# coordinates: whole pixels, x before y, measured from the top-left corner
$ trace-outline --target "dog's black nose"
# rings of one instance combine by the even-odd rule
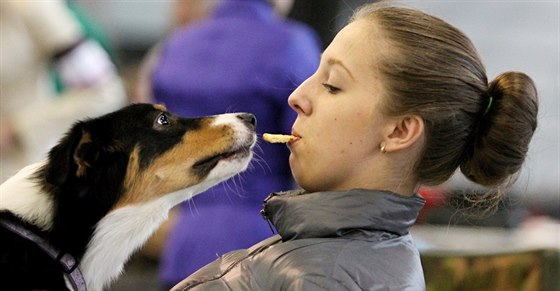
[[[254,129],[256,128],[256,122],[257,122],[256,118],[253,114],[247,113],[242,113],[237,115],[237,118],[241,119],[241,120],[251,128]]]

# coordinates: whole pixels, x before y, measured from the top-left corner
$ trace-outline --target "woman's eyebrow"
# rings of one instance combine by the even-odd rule
[[[343,62],[337,59],[332,58],[328,58],[330,59],[327,59],[327,63],[332,66],[333,65],[338,65],[344,69],[351,78],[351,79],[355,81],[355,79],[351,72],[343,63]]]

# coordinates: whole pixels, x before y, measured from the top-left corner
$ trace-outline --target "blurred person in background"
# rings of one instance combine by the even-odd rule
[[[159,47],[155,62],[149,72],[151,93],[146,99],[163,104],[173,111],[183,116],[211,115],[225,112],[244,111],[254,113],[258,119],[257,132],[289,132],[296,114],[286,105],[287,96],[304,80],[311,75],[318,65],[321,48],[319,36],[309,27],[282,17],[290,10],[291,1],[243,0],[222,0],[216,2],[211,13],[202,20],[198,19],[177,30]],[[289,151],[284,147],[260,144],[259,161],[232,186],[226,185],[216,187],[178,207],[172,226],[161,257],[160,276],[164,285],[169,288],[186,276],[220,255],[235,249],[247,247],[271,234],[270,228],[259,214],[264,198],[272,191],[291,188],[293,184],[287,160]]]
[[[170,35],[176,31],[184,28],[189,25],[205,19],[211,14],[216,5],[221,0],[175,0],[170,9],[172,14],[169,30]],[[141,62],[138,69],[136,84],[133,89],[131,102],[144,103],[154,102],[152,87],[152,72],[159,61],[160,49],[165,39],[149,49],[144,58]]]
[[[126,98],[123,85],[113,62],[105,50],[95,41],[86,37],[82,26],[64,1],[0,1],[0,34],[2,38],[0,50],[1,61],[0,72],[0,177],[3,181],[27,164],[44,159],[48,151],[62,136],[69,126],[78,119],[92,117],[112,111],[125,104]],[[53,79],[53,69],[56,73],[59,87]]]

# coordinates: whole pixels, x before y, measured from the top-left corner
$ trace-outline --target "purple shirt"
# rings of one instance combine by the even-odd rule
[[[218,7],[209,19],[189,26],[175,33],[163,45],[159,62],[152,76],[154,95],[157,102],[165,104],[169,110],[183,116],[190,117],[219,114],[229,112],[249,112],[256,115],[258,136],[265,132],[278,133],[290,133],[296,114],[288,107],[287,100],[290,93],[316,70],[320,56],[320,43],[317,34],[307,26],[277,17],[265,0],[227,0]],[[226,252],[247,247],[271,235],[270,229],[259,213],[263,201],[269,193],[292,188],[293,184],[288,162],[289,151],[285,146],[268,144],[260,141],[255,149],[256,157],[246,172],[223,184],[219,185],[181,205],[179,219],[170,236],[161,263],[161,276],[164,283],[172,285]]]

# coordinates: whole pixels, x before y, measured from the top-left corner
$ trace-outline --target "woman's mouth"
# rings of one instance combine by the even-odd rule
[[[292,131],[291,135],[294,136],[294,139],[287,143],[288,148],[292,148],[290,147],[292,146],[300,140],[302,139],[301,135],[299,135],[296,131]]]

